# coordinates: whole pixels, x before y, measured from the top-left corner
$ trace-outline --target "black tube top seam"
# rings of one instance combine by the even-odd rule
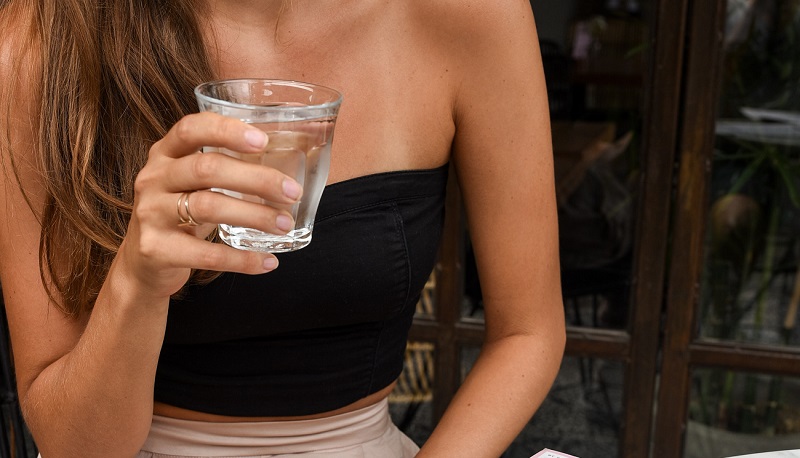
[[[407,238],[405,232],[405,223],[402,215],[396,203],[391,204],[395,214],[396,230],[401,241],[402,241],[404,253],[406,261],[405,265],[406,271],[406,292],[405,297],[402,303],[404,308],[408,306],[411,287],[411,268],[410,264],[411,260]]]
[[[375,382],[375,377],[376,373],[375,369],[378,365],[378,358],[379,350],[381,347],[381,343],[386,327],[386,321],[384,320],[381,324],[377,337],[373,340],[374,344],[372,351],[372,360],[369,366],[369,382],[365,385],[366,389],[364,393],[362,393],[362,398],[365,397],[374,392],[373,386]]]

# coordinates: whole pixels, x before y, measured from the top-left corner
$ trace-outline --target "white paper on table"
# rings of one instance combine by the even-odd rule
[[[570,455],[560,452],[548,449],[543,449],[543,450],[532,456],[529,458],[579,458],[572,455]]]
[[[744,455],[735,456],[730,458],[800,458],[800,449],[796,450],[790,450],[769,452]]]

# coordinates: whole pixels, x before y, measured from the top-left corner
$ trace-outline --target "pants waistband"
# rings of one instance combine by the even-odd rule
[[[388,410],[388,401],[385,399],[375,404],[358,410],[320,419],[260,422],[209,422],[184,420],[155,415],[148,438],[141,450],[157,454],[187,456],[203,456],[211,452],[218,456],[240,456],[244,453],[251,455],[269,455],[301,453],[311,450],[326,450],[352,446],[378,438],[392,425]]]

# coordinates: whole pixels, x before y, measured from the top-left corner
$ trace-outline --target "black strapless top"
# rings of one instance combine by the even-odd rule
[[[326,187],[319,206],[311,244],[296,252],[278,254],[280,265],[274,272],[256,276],[226,273],[208,285],[189,287],[182,299],[171,301],[166,334],[156,374],[155,399],[171,405],[209,413],[236,416],[288,416],[313,414],[337,409],[382,389],[398,377],[402,369],[405,346],[416,303],[435,262],[443,226],[445,194],[448,166],[430,170],[388,172],[356,178]]]

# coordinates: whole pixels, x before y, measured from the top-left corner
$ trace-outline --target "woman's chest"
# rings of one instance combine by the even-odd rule
[[[299,37],[286,43],[268,46],[258,55],[231,52],[221,64],[219,73],[224,77],[262,77],[305,81],[332,87],[344,95],[334,135],[330,183],[372,173],[395,170],[432,168],[447,162],[455,129],[453,115],[455,84],[447,60],[440,56],[433,45],[427,46],[425,40],[412,34],[403,38],[390,34],[365,30],[358,36],[343,35],[327,42],[324,37],[308,38]]]

